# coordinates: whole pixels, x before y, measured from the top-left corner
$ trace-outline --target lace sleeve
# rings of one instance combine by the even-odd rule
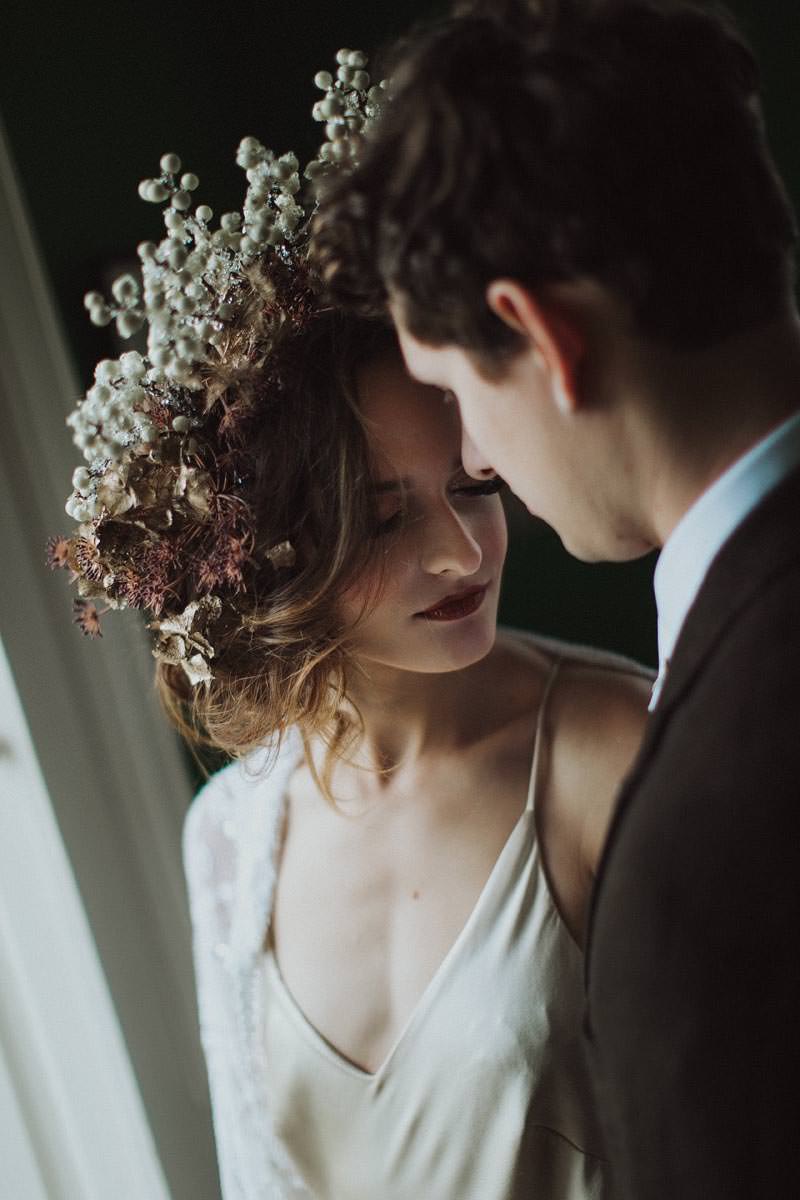
[[[223,1200],[311,1200],[272,1123],[260,1029],[263,998],[260,989],[263,938],[270,916],[275,877],[275,856],[281,824],[285,778],[297,754],[293,740],[287,739],[285,751],[274,760],[273,770],[247,773],[238,762],[220,771],[196,797],[184,821],[183,850],[193,933],[193,946],[201,1039],[206,1061]]]

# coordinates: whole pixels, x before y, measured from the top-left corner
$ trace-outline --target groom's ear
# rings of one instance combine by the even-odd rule
[[[533,353],[536,363],[548,377],[554,399],[560,411],[566,414],[576,411],[582,405],[578,382],[586,348],[586,339],[577,319],[561,306],[535,295],[521,283],[511,279],[495,279],[487,286],[486,300],[489,307],[503,322],[525,339]]]

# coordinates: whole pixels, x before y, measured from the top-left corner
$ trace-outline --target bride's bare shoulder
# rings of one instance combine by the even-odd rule
[[[503,627],[498,630],[497,643],[518,658],[520,662],[531,662],[550,666],[556,661],[569,670],[594,669],[601,673],[628,675],[652,683],[654,673],[651,668],[628,656],[612,651],[524,630]]]

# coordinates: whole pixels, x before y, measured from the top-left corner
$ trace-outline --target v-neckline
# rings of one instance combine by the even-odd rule
[[[487,898],[496,888],[496,882],[502,867],[527,820],[533,821],[533,810],[526,804],[505,841],[463,925],[418,998],[390,1048],[375,1071],[367,1071],[352,1060],[323,1035],[309,1019],[287,985],[274,952],[274,946],[271,936],[264,954],[265,961],[261,966],[272,971],[273,979],[300,1029],[315,1049],[338,1068],[370,1084],[378,1083],[387,1072],[392,1062],[412,1034],[414,1026],[421,1022],[450,971],[452,962],[459,957],[463,946],[469,939],[473,928],[481,919],[482,911],[489,902]]]
[[[367,1071],[355,1063],[324,1036],[308,1018],[287,985],[274,952],[271,913],[268,925],[268,935],[262,943],[264,957],[272,961],[262,963],[262,968],[272,967],[273,977],[296,1024],[315,1048],[340,1069],[373,1084],[381,1080],[397,1055],[410,1037],[414,1027],[421,1022],[450,970],[453,960],[457,959],[488,902],[487,898],[497,887],[497,878],[521,830],[529,825],[533,828],[533,851],[536,845],[535,818],[535,802],[547,702],[562,659],[557,657],[552,660],[540,701],[535,727],[527,792],[524,807],[509,833],[463,925],[418,998],[386,1055],[374,1072]],[[283,818],[285,835],[285,820],[288,809],[288,783],[294,771],[293,767],[287,776],[283,799]],[[282,836],[276,851],[276,872],[279,868],[283,840]]]

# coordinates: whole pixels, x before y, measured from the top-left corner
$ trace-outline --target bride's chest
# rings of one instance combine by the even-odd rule
[[[443,804],[423,814],[412,810],[363,823],[331,812],[318,821],[290,823],[280,862],[271,931],[276,958],[286,987],[310,1024],[345,1056],[368,1070],[383,1061],[432,979],[445,962],[476,907],[507,841],[518,823],[525,798],[517,790],[500,788],[481,802]]]

